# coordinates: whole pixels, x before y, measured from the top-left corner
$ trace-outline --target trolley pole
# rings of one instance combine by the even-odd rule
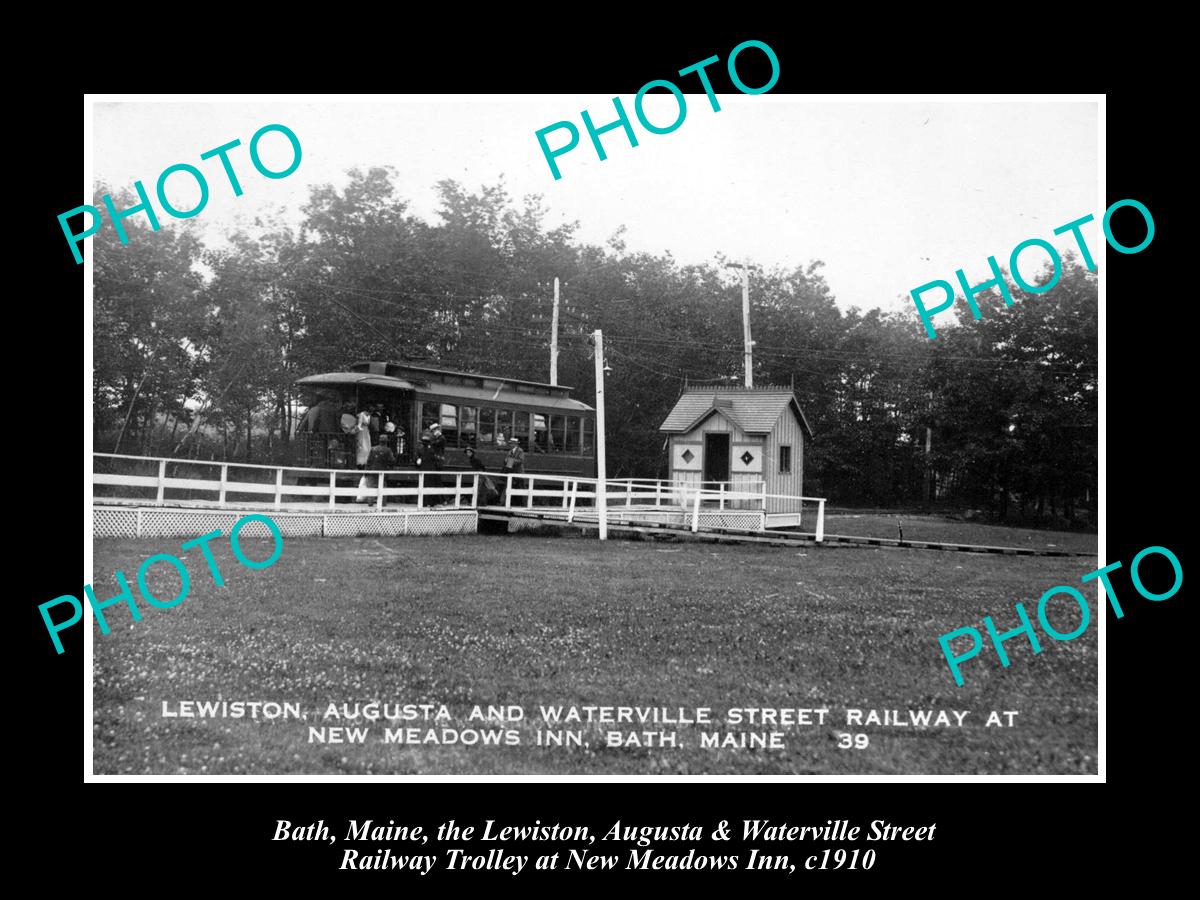
[[[550,385],[558,385],[558,337],[559,315],[559,277],[554,277],[554,294],[552,320],[552,328],[550,350]]]
[[[597,329],[593,334],[595,357],[596,412],[596,447],[597,469],[596,504],[600,540],[607,540],[606,483],[605,426],[604,399],[604,356],[601,330]]]
[[[745,388],[753,388],[752,344],[750,322],[749,277],[749,259],[742,264],[742,292],[744,331],[744,350]]]
[[[728,263],[725,267],[741,269],[742,285],[742,300],[744,343],[744,383],[746,388],[753,388],[753,372],[752,349],[754,343],[751,337],[750,319],[749,276],[750,262],[748,256],[743,263]]]

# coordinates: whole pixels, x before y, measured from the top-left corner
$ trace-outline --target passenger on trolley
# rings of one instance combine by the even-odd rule
[[[368,472],[394,468],[396,464],[396,458],[387,444],[387,435],[381,431],[377,437],[377,443],[370,451],[365,466]],[[381,486],[379,479],[385,478],[383,474],[376,475],[364,473],[360,478],[359,489],[355,502],[369,502],[371,495],[367,492]]]

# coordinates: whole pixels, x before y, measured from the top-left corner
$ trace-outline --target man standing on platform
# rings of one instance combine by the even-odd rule
[[[396,456],[388,445],[388,434],[381,431],[377,437],[377,443],[370,451],[367,462],[367,469],[373,471],[394,468],[397,463]]]
[[[522,474],[524,470],[524,451],[515,435],[510,440],[509,450],[504,460],[503,467],[504,472],[510,475]],[[508,478],[506,486],[506,494],[511,499],[511,490],[524,487],[524,479]]]

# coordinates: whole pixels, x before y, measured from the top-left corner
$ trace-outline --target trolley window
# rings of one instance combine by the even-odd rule
[[[594,419],[585,417],[583,420],[583,444],[582,449],[584,454],[590,454],[594,452],[594,436],[595,426]]]
[[[479,443],[485,446],[495,443],[495,409],[484,407],[479,409]]]
[[[534,438],[533,449],[537,452],[547,453],[548,449],[548,430],[546,416],[542,414],[535,413],[533,416],[533,434]]]
[[[460,446],[475,448],[477,439],[477,425],[478,411],[476,407],[464,407],[460,408]]]
[[[559,453],[564,452],[565,443],[566,417],[561,415],[553,415],[550,417],[551,427],[551,452]]]
[[[514,425],[513,438],[524,448],[529,448],[530,413],[522,411],[514,411]]]
[[[572,454],[580,454],[580,418],[576,416],[568,416],[567,421],[565,447],[565,452]]]
[[[458,443],[458,421],[457,406],[450,404],[440,404],[440,425],[448,447],[455,447]]]
[[[500,409],[496,411],[497,444],[503,439],[507,444],[507,439],[512,436],[512,411]]]

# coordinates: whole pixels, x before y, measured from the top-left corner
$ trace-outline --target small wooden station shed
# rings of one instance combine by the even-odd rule
[[[765,483],[767,526],[799,525],[803,484],[804,448],[813,435],[794,392],[789,387],[769,386],[756,387],[706,386],[686,388],[659,429],[669,437],[670,480],[692,485],[697,489],[716,490],[722,484],[735,491],[763,491]]]

